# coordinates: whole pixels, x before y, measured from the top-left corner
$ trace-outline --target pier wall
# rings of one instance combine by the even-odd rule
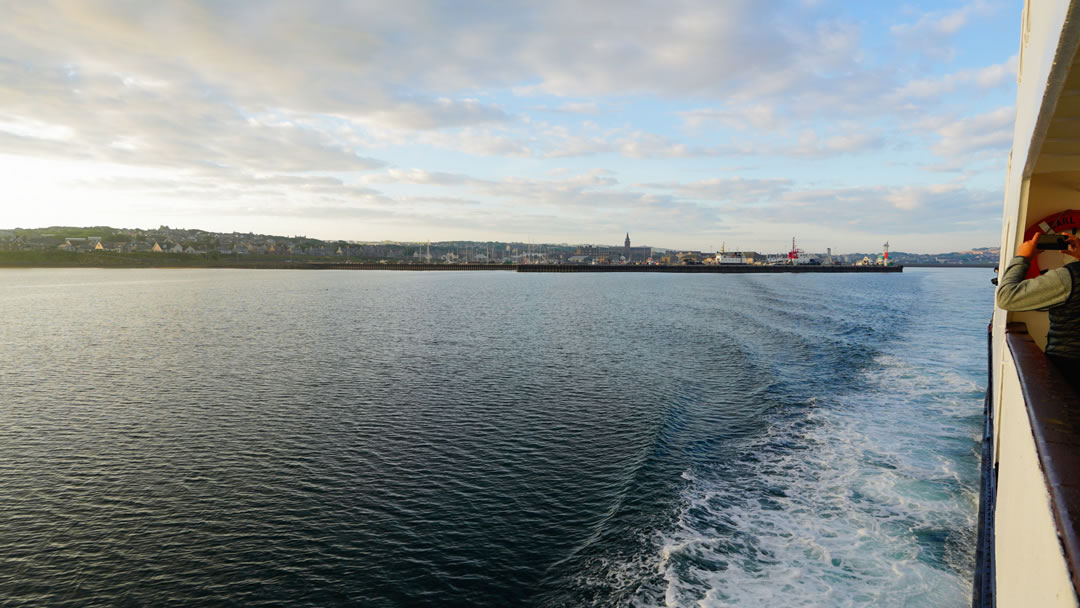
[[[867,273],[902,272],[903,266],[878,267],[874,266],[835,266],[801,265],[765,266],[751,265],[589,265],[556,265],[530,264],[517,267],[517,272],[625,272],[682,273],[736,274],[751,273]]]

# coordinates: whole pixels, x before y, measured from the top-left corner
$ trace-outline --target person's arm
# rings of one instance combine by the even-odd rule
[[[1021,244],[1017,251],[1018,255],[1014,257],[1000,277],[996,297],[997,307],[1012,311],[1022,311],[1042,309],[1057,305],[1066,301],[1071,292],[1071,276],[1066,269],[1058,269],[1031,279],[1024,279],[1030,264],[1030,259],[1035,252],[1037,236]]]

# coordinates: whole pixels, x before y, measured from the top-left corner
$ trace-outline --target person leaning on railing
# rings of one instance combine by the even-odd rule
[[[1021,243],[1017,250],[1017,254],[1011,261],[1000,278],[996,296],[997,305],[1002,309],[1011,311],[1048,310],[1050,322],[1045,353],[1050,360],[1060,371],[1076,392],[1080,395],[1080,263],[1070,263],[1030,279],[1024,279],[1029,267],[1031,259],[1037,252],[1038,233],[1031,240]],[[1074,235],[1062,234],[1068,241],[1069,247],[1061,252],[1077,260],[1066,260],[1072,262],[1080,259],[1080,238]]]

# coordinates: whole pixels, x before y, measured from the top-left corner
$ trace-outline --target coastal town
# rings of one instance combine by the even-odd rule
[[[53,227],[29,229],[0,229],[0,261],[18,262],[28,260],[57,261],[82,253],[81,261],[93,261],[84,254],[106,256],[116,262],[119,255],[130,259],[185,259],[193,265],[198,261],[345,261],[394,264],[551,264],[623,265],[630,264],[697,265],[741,264],[756,265],[796,264],[823,265],[992,265],[998,261],[998,248],[992,247],[937,254],[917,254],[888,250],[887,243],[881,251],[851,253],[805,252],[793,242],[790,251],[770,252],[731,250],[723,245],[717,252],[632,245],[629,233],[620,245],[527,243],[502,241],[376,242],[330,241],[299,236],[283,236],[234,232],[229,233],[161,226],[155,229],[96,227]]]

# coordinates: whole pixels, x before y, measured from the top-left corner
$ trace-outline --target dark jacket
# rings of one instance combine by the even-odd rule
[[[1080,358],[1080,263],[1072,263],[1031,279],[1024,279],[1030,263],[1027,258],[1019,256],[1013,258],[1000,278],[996,298],[997,304],[1000,308],[1011,311],[1022,311],[1048,309],[1050,318],[1050,327],[1047,338],[1046,354],[1071,358]]]

